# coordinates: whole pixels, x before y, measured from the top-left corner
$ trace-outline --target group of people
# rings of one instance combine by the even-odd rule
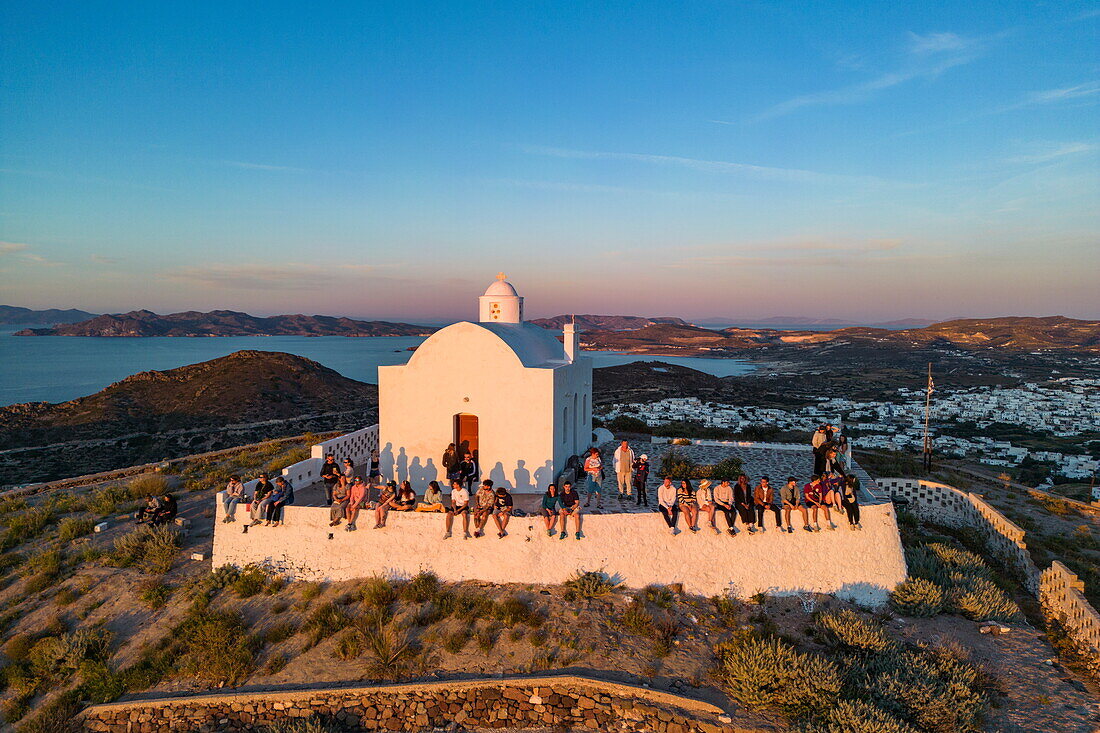
[[[171,494],[151,495],[146,498],[144,503],[136,514],[136,523],[156,526],[170,524],[175,518],[178,511],[177,502]]]
[[[811,438],[811,446],[813,454],[813,474],[818,475],[823,475],[827,472],[846,474],[850,465],[850,447],[847,437],[839,432],[835,426],[823,423],[818,426]]]
[[[629,500],[632,496],[638,506],[649,506],[646,486],[650,471],[649,458],[647,454],[636,455],[625,439],[614,452],[612,458],[612,468],[615,475],[619,500]],[[585,507],[589,506],[592,499],[596,499],[597,508],[602,508],[602,486],[604,479],[604,461],[600,449],[594,446],[588,449],[581,464],[586,482],[586,495]]]
[[[657,490],[658,507],[672,535],[679,534],[678,521],[682,515],[689,531],[700,532],[700,519],[716,534],[722,534],[716,522],[718,515],[724,516],[727,533],[732,537],[738,533],[736,526],[738,521],[752,534],[765,531],[765,517],[770,514],[774,517],[774,528],[782,532],[793,533],[792,516],[797,512],[801,517],[803,530],[808,531],[822,531],[819,519],[822,514],[828,530],[836,530],[831,511],[843,512],[847,517],[850,530],[861,529],[859,506],[859,480],[853,475],[842,477],[828,472],[823,475],[814,475],[809,482],[800,487],[796,477],[788,477],[786,483],[776,491],[768,476],[763,476],[754,487],[745,474],[739,475],[736,484],[724,478],[715,486],[711,480],[703,479],[696,488],[689,479],[681,479],[676,485],[671,477],[666,477]]]
[[[264,472],[259,475],[251,496],[246,498],[244,483],[239,475],[231,476],[222,498],[225,511],[224,523],[236,522],[236,510],[239,503],[246,501],[250,519],[250,525],[281,526],[283,518],[283,508],[294,503],[294,490],[290,481],[281,475],[271,481],[268,473]]]

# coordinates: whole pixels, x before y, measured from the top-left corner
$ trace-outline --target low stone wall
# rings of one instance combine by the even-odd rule
[[[1061,562],[1055,560],[1051,567],[1043,571],[1040,577],[1040,590],[1039,595],[1044,612],[1063,623],[1067,631],[1085,657],[1091,659],[1095,669],[1100,672],[1100,616],[1083,595],[1084,583]]]
[[[658,512],[585,515],[582,519],[583,540],[574,539],[572,521],[566,540],[548,536],[539,516],[512,517],[506,538],[498,540],[491,520],[484,538],[463,540],[462,517],[456,518],[453,537],[444,539],[444,514],[390,512],[386,529],[373,529],[374,511],[362,512],[355,533],[330,525],[328,508],[295,506],[285,508],[283,527],[243,527],[241,522],[222,524],[224,513],[220,498],[215,501],[216,514],[212,566],[261,564],[292,580],[345,580],[378,574],[401,579],[429,569],[445,581],[479,580],[497,583],[562,584],[578,570],[604,570],[635,589],[651,584],[682,583],[687,592],[700,595],[729,594],[746,599],[756,593],[791,594],[802,592],[830,593],[873,608],[886,603],[889,591],[906,578],[906,568],[892,503],[862,507],[862,531],[850,531],[845,519],[834,515],[836,531],[782,533],[772,528],[772,515],[767,516],[767,533],[714,534],[709,528],[693,534],[680,521],[681,534],[672,537]],[[829,562],[811,561],[826,556]]]
[[[167,730],[210,731],[251,730],[283,719],[317,717],[350,730],[377,731],[418,731],[456,723],[465,728],[552,728],[556,730],[640,731],[660,733],[717,733],[759,730],[732,725],[722,709],[702,701],[639,687],[576,676],[551,676],[498,680],[474,680],[365,687],[204,695],[98,705],[86,709],[81,716],[84,731],[140,733]]]
[[[1039,572],[1032,560],[1025,541],[1025,531],[994,508],[979,495],[963,491],[942,483],[910,478],[887,478],[878,480],[878,486],[895,498],[900,497],[909,501],[909,509],[921,519],[953,527],[972,527],[982,535],[990,552],[1014,569],[1030,592],[1037,596],[1039,587]]]

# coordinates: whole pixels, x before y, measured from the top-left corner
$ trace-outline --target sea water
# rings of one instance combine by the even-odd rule
[[[0,333],[0,405],[37,401],[60,402],[91,394],[138,372],[171,369],[224,356],[240,350],[287,352],[308,358],[357,381],[377,383],[377,366],[405,363],[413,353],[408,348],[422,342],[425,337],[348,337],[262,336],[240,337],[138,337],[12,336],[21,326],[6,326]],[[648,356],[609,352],[584,352],[597,367],[656,360],[688,367],[720,376],[749,373],[755,367],[750,363],[740,359]]]

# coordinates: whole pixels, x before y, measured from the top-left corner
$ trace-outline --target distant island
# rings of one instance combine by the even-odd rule
[[[306,336],[347,336],[351,337],[418,336],[430,335],[436,328],[405,323],[354,320],[350,318],[300,314],[257,317],[241,312],[222,310],[203,312],[192,311],[163,315],[146,310],[139,310],[123,314],[101,315],[74,323],[66,323],[48,328],[30,328],[15,332],[16,336],[150,337]]]
[[[64,310],[56,309],[35,310],[16,306],[0,305],[0,325],[49,325],[76,323],[95,317],[95,314],[76,309],[68,309]]]
[[[674,317],[648,317],[613,315],[597,315],[585,314],[583,315],[560,315],[548,318],[533,319],[530,322],[541,327],[553,330],[561,330],[566,323],[574,323],[579,331],[599,329],[620,330],[633,330],[656,324],[672,324],[686,326],[691,325],[682,319]]]

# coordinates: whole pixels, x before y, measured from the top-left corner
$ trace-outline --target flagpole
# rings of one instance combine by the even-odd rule
[[[923,461],[926,473],[931,470],[931,443],[929,430],[930,418],[930,400],[933,389],[932,374],[932,363],[928,362],[928,382],[926,390],[926,402],[924,432]]]

